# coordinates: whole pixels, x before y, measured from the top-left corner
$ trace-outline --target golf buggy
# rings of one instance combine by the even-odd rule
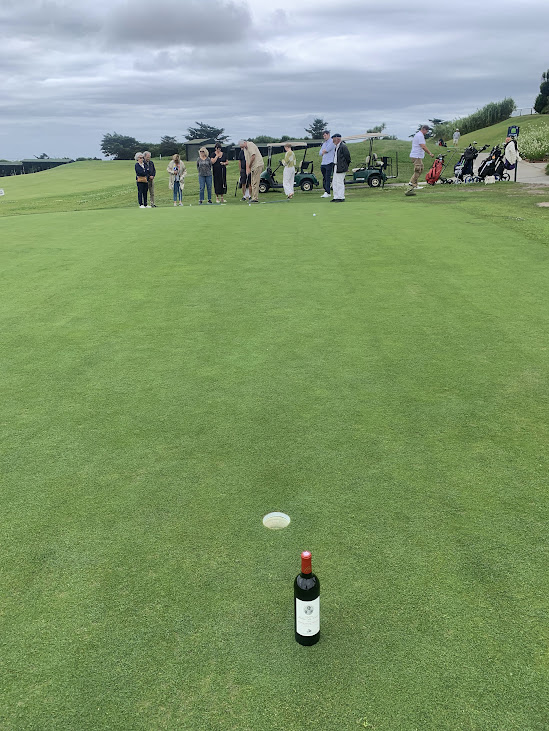
[[[396,157],[396,168],[393,172],[393,158],[385,156],[379,158],[374,151],[374,140],[386,138],[387,135],[376,133],[367,133],[364,135],[358,135],[349,137],[345,137],[345,141],[356,140],[369,140],[369,152],[365,159],[364,164],[354,168],[347,174],[345,181],[345,185],[361,184],[368,184],[371,188],[383,187],[388,178],[396,178],[398,175],[398,157]]]
[[[296,172],[294,180],[294,187],[299,187],[306,192],[313,190],[315,186],[319,186],[319,182],[314,173],[314,166],[312,160],[306,160],[307,154],[307,150],[311,147],[320,147],[322,142],[290,142],[297,158],[297,152],[303,149],[303,158]],[[261,175],[259,186],[259,192],[263,193],[273,190],[283,189],[283,183],[276,180],[276,173],[282,165],[281,160],[278,164],[276,168],[272,169],[272,155],[284,152],[284,143],[278,143],[267,145],[267,164]]]

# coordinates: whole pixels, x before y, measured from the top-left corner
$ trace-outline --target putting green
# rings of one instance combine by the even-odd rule
[[[2,386],[1,636],[2,644],[0,726],[11,729],[379,729],[540,729],[548,727],[547,477],[548,471],[547,248],[538,232],[547,228],[546,212],[537,209],[531,222],[496,218],[496,195],[488,191],[481,213],[473,193],[434,194],[408,199],[400,193],[356,191],[343,206],[303,195],[290,203],[92,211],[0,219]],[[310,649],[293,640],[292,583],[304,548],[310,549],[321,584],[321,642]],[[264,529],[261,518],[270,511],[285,511],[292,523],[280,532]],[[522,220],[526,201],[510,199],[503,205],[511,217]]]

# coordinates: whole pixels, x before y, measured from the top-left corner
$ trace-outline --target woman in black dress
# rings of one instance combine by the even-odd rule
[[[216,203],[225,203],[224,196],[227,192],[226,171],[228,163],[227,156],[222,150],[221,144],[217,143],[215,147],[214,155],[211,157],[214,187],[216,195]]]

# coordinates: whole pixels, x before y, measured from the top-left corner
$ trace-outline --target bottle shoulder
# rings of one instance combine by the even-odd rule
[[[296,578],[294,584],[295,589],[305,592],[320,591],[320,583],[317,576],[313,574],[304,575],[300,573]]]

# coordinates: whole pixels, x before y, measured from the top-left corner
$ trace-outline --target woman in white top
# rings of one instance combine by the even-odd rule
[[[283,187],[288,199],[293,198],[294,192],[294,181],[296,165],[296,158],[290,143],[286,143],[284,146],[286,153],[282,163],[284,167],[283,178]]]

